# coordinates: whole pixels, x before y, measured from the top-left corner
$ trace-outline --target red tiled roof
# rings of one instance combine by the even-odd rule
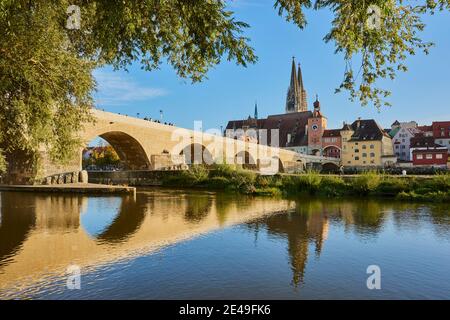
[[[273,115],[268,116],[266,119],[258,119],[254,125],[256,126],[251,126],[249,120],[236,120],[228,122],[226,129],[240,129],[244,126],[249,125],[250,128],[261,129],[267,129],[267,143],[271,145],[271,139],[270,130],[277,129],[279,130],[279,146],[282,147],[307,146],[308,142],[307,136],[305,132],[305,128],[308,123],[308,119],[312,117],[312,111],[306,111],[304,112],[298,112],[285,114]],[[287,138],[288,134],[291,134],[291,142],[287,143]]]
[[[323,137],[339,137],[340,135],[341,129],[331,129],[329,130],[325,130],[323,134]]]

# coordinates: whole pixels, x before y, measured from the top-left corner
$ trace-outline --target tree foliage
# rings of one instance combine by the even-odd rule
[[[317,10],[326,9],[331,10],[334,16],[330,31],[323,39],[327,42],[334,42],[337,53],[343,54],[345,62],[345,70],[343,80],[336,91],[348,90],[352,101],[359,100],[364,106],[371,102],[377,107],[384,105],[390,105],[386,100],[391,91],[377,87],[377,80],[385,78],[394,79],[399,71],[407,71],[405,61],[409,55],[415,55],[417,51],[422,51],[427,55],[433,43],[425,41],[420,38],[420,33],[424,28],[423,15],[427,13],[434,14],[436,10],[450,10],[450,0],[426,0],[418,1],[384,0],[279,0],[274,3],[278,14],[285,17],[287,21],[293,22],[302,29],[306,26],[305,9],[312,9]],[[373,10],[375,5],[379,12]]]
[[[102,146],[91,148],[84,152],[89,152],[83,155],[83,167],[87,166],[92,165],[99,167],[99,168],[112,167],[118,166],[120,163],[120,159],[118,155],[112,146],[106,145],[107,146]]]
[[[92,1],[82,0],[68,1],[64,0],[0,0],[0,150],[9,153],[20,150],[36,153],[43,148],[49,149],[53,160],[67,160],[80,143],[76,134],[90,118],[90,109],[95,83],[92,76],[93,69],[108,64],[118,68],[124,68],[138,59],[145,70],[154,70],[166,58],[180,76],[197,81],[203,80],[209,68],[219,63],[224,57],[244,66],[257,60],[246,38],[241,33],[248,25],[235,19],[222,2],[205,0],[201,1],[161,0],[131,1],[103,0]],[[72,4],[80,7],[81,29],[67,28],[67,22],[73,13],[67,10]]]

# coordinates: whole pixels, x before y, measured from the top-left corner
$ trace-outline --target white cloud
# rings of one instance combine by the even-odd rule
[[[167,95],[169,93],[164,89],[144,86],[118,73],[104,71],[102,70],[98,70],[94,72],[94,76],[97,82],[97,92],[95,96],[96,104],[99,104],[103,106],[108,106],[121,105],[125,103],[149,100],[158,97]]]

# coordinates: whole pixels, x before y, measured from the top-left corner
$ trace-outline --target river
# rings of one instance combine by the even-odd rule
[[[420,204],[361,199],[328,200],[314,198],[293,200],[240,196],[204,191],[154,189],[138,189],[136,196],[87,196],[1,192],[0,202],[0,299],[257,299],[450,299],[450,210],[448,205]],[[367,267],[378,266],[380,289],[369,289]]]

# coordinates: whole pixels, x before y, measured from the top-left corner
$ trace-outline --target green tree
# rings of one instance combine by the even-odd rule
[[[9,154],[20,152],[38,160],[38,152],[43,146],[48,149],[53,160],[61,161],[68,160],[73,150],[80,145],[76,133],[90,118],[90,109],[95,82],[92,77],[93,69],[108,64],[118,68],[124,68],[138,59],[145,70],[157,69],[165,58],[181,77],[187,77],[195,81],[202,80],[209,69],[225,58],[244,66],[257,60],[246,38],[241,33],[248,25],[235,19],[230,11],[226,10],[225,4],[219,1],[186,1],[176,0],[116,1],[112,0],[86,1],[58,1],[0,0],[0,151]],[[80,10],[80,29],[68,27],[68,21],[76,12],[67,9],[72,5],[77,5]],[[3,153],[0,153],[0,164],[4,162]]]

